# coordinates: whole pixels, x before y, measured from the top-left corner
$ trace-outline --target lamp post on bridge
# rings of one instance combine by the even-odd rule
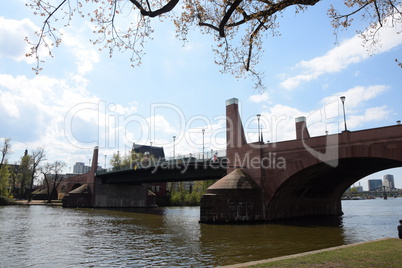
[[[204,161],[204,148],[205,150],[204,143],[204,137],[205,129],[202,129],[203,139],[203,145],[202,158]]]
[[[257,116],[258,122],[258,142],[261,142],[260,127],[260,119],[261,115],[259,114],[255,115]]]
[[[107,155],[105,155],[105,171],[107,168],[107,161],[106,158],[107,160]]]
[[[345,103],[345,96],[341,96],[340,98],[342,102],[343,110],[344,119],[345,131],[347,131],[346,119],[345,108],[344,101]]]
[[[175,158],[175,142],[176,136],[173,136],[173,161]]]

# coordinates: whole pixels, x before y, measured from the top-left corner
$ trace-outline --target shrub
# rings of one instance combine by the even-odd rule
[[[2,196],[0,196],[0,205],[9,205],[14,203],[12,200],[6,197]]]

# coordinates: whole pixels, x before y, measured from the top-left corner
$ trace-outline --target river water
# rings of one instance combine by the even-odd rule
[[[242,225],[215,225],[199,224],[199,207],[182,207],[160,208],[149,213],[141,213],[130,211],[91,209],[67,209],[59,207],[41,206],[10,206],[0,207],[0,267],[140,267],[212,267],[258,260],[386,237],[397,237],[396,227],[401,216],[402,198],[389,198],[391,199],[357,200],[342,201],[344,214],[340,219],[312,222],[303,221],[272,224]]]

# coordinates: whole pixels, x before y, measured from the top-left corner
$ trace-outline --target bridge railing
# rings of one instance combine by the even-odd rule
[[[212,149],[207,151],[207,150],[203,152],[199,152],[184,154],[177,154],[176,156],[172,157],[166,157],[165,159],[169,161],[170,160],[182,159],[189,158],[194,158],[200,160],[205,159],[203,160],[207,160],[214,159],[215,156],[220,158],[226,156],[226,151],[225,149],[221,150],[212,150]]]
[[[191,161],[209,161],[211,160],[216,161],[225,157],[226,157],[226,150],[211,150],[209,151],[205,151],[204,154],[200,152],[185,154],[178,154],[174,157],[168,157],[164,159],[158,159],[150,160],[145,166],[143,161],[141,162],[133,162],[129,164],[125,165],[121,165],[117,167],[114,167],[106,169],[97,170],[97,174],[99,175],[108,173],[135,169],[147,167],[145,168],[151,168],[163,165],[163,163],[169,162],[173,164],[177,163],[183,160],[187,160],[191,159]]]

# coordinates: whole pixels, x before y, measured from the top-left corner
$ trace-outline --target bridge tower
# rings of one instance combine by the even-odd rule
[[[243,127],[238,108],[238,99],[234,98],[226,101],[226,111],[227,167],[228,174],[220,180],[208,188],[206,194],[202,196],[201,203],[200,222],[228,222],[255,221],[264,220],[264,206],[262,189],[260,186],[262,178],[262,169],[258,168],[253,168],[254,161],[259,162],[261,159],[261,149],[264,142],[260,142],[248,144],[246,138]]]

